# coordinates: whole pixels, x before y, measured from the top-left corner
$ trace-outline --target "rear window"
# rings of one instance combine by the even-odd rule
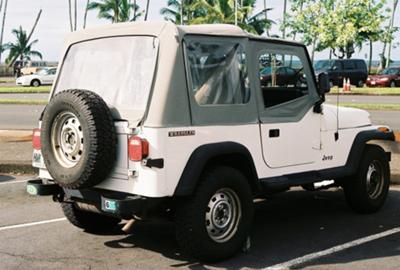
[[[56,87],[55,93],[69,89],[78,89],[89,90],[95,92],[101,96],[109,106],[116,108],[120,113],[126,111],[145,111],[152,83],[156,62],[158,50],[158,39],[154,37],[140,36],[125,36],[99,39],[78,43],[71,46],[65,58]]]

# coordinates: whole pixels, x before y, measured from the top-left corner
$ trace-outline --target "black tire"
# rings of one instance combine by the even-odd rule
[[[200,183],[195,192],[191,196],[184,199],[177,205],[175,220],[177,241],[183,252],[202,261],[210,262],[214,262],[226,259],[232,256],[239,251],[244,244],[250,232],[254,213],[252,192],[246,178],[238,170],[227,167],[217,167],[208,170],[202,175]],[[211,215],[220,206],[219,202],[223,202],[223,194],[228,191],[237,194],[231,197],[226,196],[226,202],[231,202],[231,205],[237,205],[241,214],[237,215],[237,220],[234,214],[225,220],[231,220],[225,232],[226,236],[216,240],[217,235],[209,236],[212,234],[211,221],[207,219],[207,215]],[[216,218],[209,218],[213,220],[218,220],[218,215],[226,213],[224,208],[221,213],[215,212]],[[240,203],[235,204],[230,198],[236,198]],[[215,202],[215,206],[211,209],[209,205]],[[218,222],[224,221],[223,216]],[[221,199],[216,201],[217,195]]]
[[[116,132],[110,110],[100,96],[90,91],[76,90],[67,90],[55,95],[50,101],[45,110],[42,118],[41,137],[41,149],[45,164],[50,174],[57,183],[62,187],[73,189],[85,188],[94,186],[104,180],[108,175],[113,167],[116,157]],[[73,123],[78,123],[71,129],[76,129],[72,135],[67,134],[68,138],[72,137],[72,144],[66,147],[61,145],[69,143],[62,141],[65,132],[71,132],[63,127],[69,122],[69,118],[66,118],[65,122],[61,121],[64,116],[71,117]],[[69,149],[73,149],[72,153],[67,153]]]
[[[70,202],[64,202],[60,205],[65,216],[70,223],[77,227],[85,230],[89,232],[99,232],[110,231],[118,225],[122,220],[117,218],[101,215],[96,213],[85,211],[78,209],[74,203]]]
[[[343,180],[343,184],[344,192],[346,200],[350,207],[356,212],[364,214],[377,212],[382,207],[386,200],[388,193],[390,182],[390,171],[388,157],[381,147],[374,145],[366,145],[361,162],[358,169],[358,173],[352,177]]]
[[[396,87],[396,85],[395,81],[391,81],[389,87],[394,88]]]
[[[359,88],[365,87],[364,86],[364,81],[360,80],[357,82],[357,83],[356,87]]]
[[[31,86],[35,87],[39,87],[41,84],[41,82],[37,79],[35,79],[31,81]]]

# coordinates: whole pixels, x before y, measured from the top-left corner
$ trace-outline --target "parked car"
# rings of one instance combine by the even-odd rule
[[[377,75],[370,75],[367,80],[366,85],[369,87],[400,87],[400,67],[390,67],[380,71]]]
[[[262,87],[263,86],[269,86],[272,84],[273,80],[275,84],[279,86],[289,84],[295,85],[299,83],[301,79],[301,75],[299,75],[299,71],[296,70],[290,67],[282,66],[281,66],[274,69],[270,67],[263,68],[260,73],[260,78]],[[275,78],[274,80],[272,79]]]
[[[328,76],[320,73],[317,85],[306,46],[293,42],[252,35],[233,25],[204,25],[178,26],[169,22],[141,22],[114,25],[73,33],[68,37],[62,57],[61,68],[47,104],[33,133],[33,166],[39,169],[39,178],[28,182],[27,191],[32,195],[53,195],[54,201],[59,202],[66,218],[75,226],[88,231],[113,230],[123,219],[130,220],[124,227],[129,227],[136,219],[143,220],[155,217],[166,217],[175,221],[176,239],[182,251],[203,261],[216,261],[230,258],[244,247],[248,250],[252,228],[255,198],[268,198],[271,194],[285,191],[294,186],[308,186],[320,181],[334,179],[334,184],[325,187],[343,187],[346,200],[353,211],[361,213],[373,213],[381,209],[387,197],[390,179],[390,154],[370,140],[394,140],[394,134],[388,127],[372,125],[367,111],[349,108],[339,108],[324,103],[326,93],[330,90]],[[263,68],[274,67],[279,63],[290,63],[291,58],[303,73],[301,84],[284,83],[262,86],[260,72]],[[295,232],[299,228],[293,222],[292,227]],[[350,224],[343,224],[344,231]]]
[[[333,60],[320,60],[315,63],[314,68],[317,75],[323,72],[327,72],[330,78],[331,86],[343,86],[343,79],[350,79],[350,83],[358,87],[362,87],[364,86],[368,76],[368,71],[367,66],[365,61],[360,59],[337,59]]]
[[[22,86],[32,86],[37,87],[41,85],[49,85],[53,84],[54,81],[57,68],[45,68],[40,71],[34,74],[30,75],[25,75],[20,77],[16,79],[16,84]]]

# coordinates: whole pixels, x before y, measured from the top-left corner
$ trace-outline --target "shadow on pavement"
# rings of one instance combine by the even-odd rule
[[[10,181],[15,179],[16,178],[10,175],[4,175],[0,174],[0,183]]]
[[[397,227],[400,223],[400,191],[392,190],[384,207],[380,212],[370,215],[362,215],[354,213],[347,207],[342,191],[338,190],[315,192],[293,191],[269,197],[266,201],[256,204],[256,213],[252,235],[252,244],[250,252],[246,254],[242,253],[231,259],[212,266],[233,269],[238,269],[243,267],[256,268],[263,268],[294,259],[301,256],[323,250],[338,245]],[[141,248],[157,252],[170,259],[181,261],[181,263],[171,265],[171,267],[185,266],[194,269],[208,269],[208,267],[196,261],[191,260],[181,254],[174,237],[174,228],[172,223],[164,222],[138,222],[134,227],[131,234],[121,239],[106,242],[105,245],[112,248]],[[400,251],[388,254],[384,252],[367,254],[363,257],[358,256],[346,260],[355,260],[368,259],[368,255],[380,257],[399,255]]]

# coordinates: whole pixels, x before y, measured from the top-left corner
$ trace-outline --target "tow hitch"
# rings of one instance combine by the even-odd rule
[[[63,192],[62,188],[58,185],[52,182],[46,183],[44,183],[42,179],[34,179],[36,180],[31,180],[27,181],[27,185],[26,189],[28,193],[29,194],[35,196],[52,196],[50,195],[56,196],[59,194],[63,193]]]

